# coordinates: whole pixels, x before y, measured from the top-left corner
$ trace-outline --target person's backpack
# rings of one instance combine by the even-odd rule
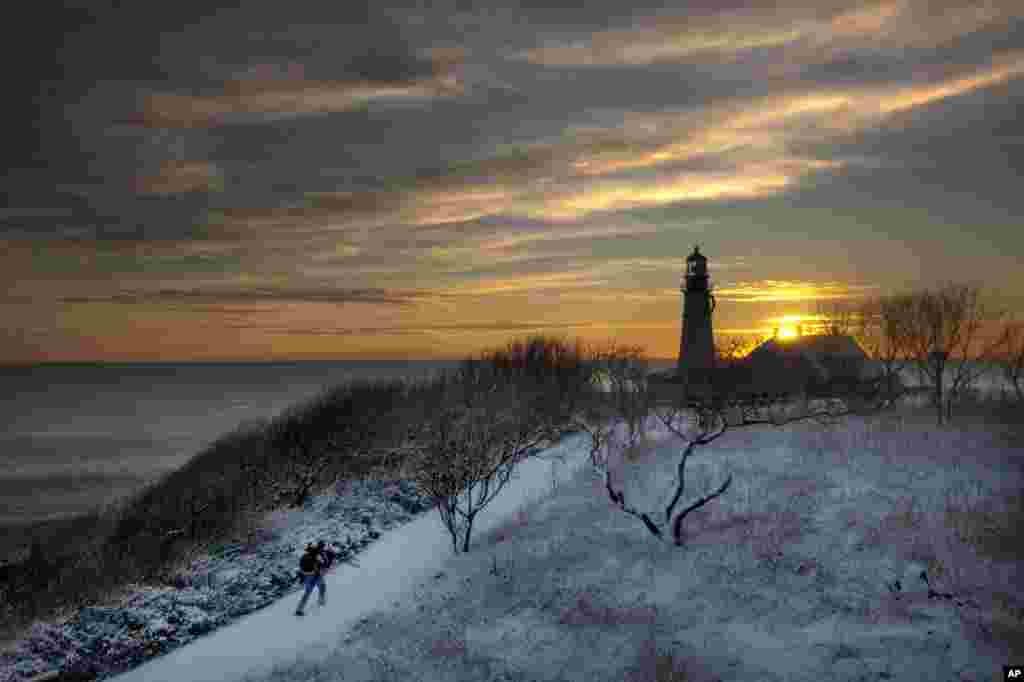
[[[306,573],[314,573],[317,567],[317,559],[315,554],[305,553],[300,560],[300,569]]]

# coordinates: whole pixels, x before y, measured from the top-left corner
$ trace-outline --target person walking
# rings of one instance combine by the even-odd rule
[[[305,606],[314,588],[318,588],[319,594],[319,605],[323,607],[326,603],[326,586],[322,575],[326,564],[321,557],[323,546],[322,541],[318,546],[311,544],[307,546],[305,552],[300,560],[300,567],[304,588],[304,593],[299,603],[295,615],[303,617]]]

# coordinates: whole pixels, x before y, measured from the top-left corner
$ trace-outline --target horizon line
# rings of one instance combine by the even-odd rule
[[[268,359],[191,359],[119,360],[54,360],[30,362],[0,362],[0,369],[49,366],[84,365],[93,366],[120,365],[160,365],[183,364],[282,364],[344,362],[379,362],[383,363],[412,362],[460,362],[470,356],[444,357],[360,357]],[[645,358],[650,361],[668,361],[675,362],[678,358],[652,357]]]

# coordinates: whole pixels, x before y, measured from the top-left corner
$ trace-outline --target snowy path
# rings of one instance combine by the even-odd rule
[[[438,571],[452,554],[451,541],[436,512],[430,512],[403,526],[386,533],[357,557],[358,565],[343,564],[326,575],[328,602],[325,608],[317,608],[315,593],[302,619],[293,615],[301,593],[296,593],[188,645],[153,660],[112,679],[122,682],[217,682],[240,679],[247,674],[271,669],[273,665],[294,660],[304,650],[336,646],[343,632],[363,616],[404,599],[416,584]],[[573,434],[540,455],[544,458],[525,461],[500,495],[478,515],[473,532],[474,539],[509,518],[517,509],[550,493],[553,476],[560,482],[567,481],[587,460],[586,436]]]

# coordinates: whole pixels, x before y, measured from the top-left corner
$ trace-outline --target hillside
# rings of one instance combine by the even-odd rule
[[[685,548],[660,543],[609,503],[601,481],[586,465],[540,500],[531,502],[526,487],[537,494],[546,488],[547,463],[532,461],[488,512],[470,554],[453,556],[434,513],[386,534],[362,557],[359,568],[346,567],[329,577],[330,604],[296,623],[289,598],[191,645],[115,679],[124,680],[498,680],[731,680],[988,679],[1007,661],[1021,657],[1024,626],[1019,592],[1024,558],[1013,540],[1022,517],[1020,448],[1005,445],[996,429],[967,427],[938,430],[925,420],[852,420],[839,427],[806,426],[730,432],[691,461],[685,501],[733,474],[736,480],[728,493],[687,519]],[[656,511],[669,493],[678,447],[654,427],[646,450],[621,471],[627,498]],[[576,435],[559,446],[580,462],[585,441]],[[672,678],[668,668],[689,671]]]

